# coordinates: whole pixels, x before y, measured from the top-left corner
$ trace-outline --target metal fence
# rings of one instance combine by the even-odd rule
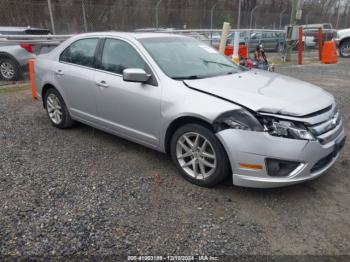
[[[67,34],[91,31],[114,30],[131,30],[139,28],[152,28],[156,27],[171,28],[220,28],[224,21],[231,23],[232,28],[259,28],[280,29],[290,22],[290,10],[286,8],[272,12],[262,4],[257,4],[252,10],[239,12],[236,6],[230,6],[219,0],[209,0],[209,4],[203,5],[198,8],[194,8],[188,4],[195,0],[120,0],[108,1],[108,5],[96,0],[68,0],[64,1],[56,0],[0,0],[0,26],[28,26],[49,28],[54,34]],[[305,11],[299,24],[312,23],[325,23],[329,22],[341,28],[350,26],[350,15],[345,16],[336,14],[322,16],[312,11]]]

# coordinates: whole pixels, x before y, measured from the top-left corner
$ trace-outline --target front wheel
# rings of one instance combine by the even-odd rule
[[[350,41],[346,41],[342,43],[341,44],[339,47],[339,51],[341,56],[344,57],[350,58]]]
[[[211,187],[223,181],[230,172],[230,164],[226,152],[220,142],[216,137],[211,130],[201,125],[195,124],[188,124],[179,128],[174,134],[171,140],[171,146],[170,151],[173,162],[184,178],[196,185],[207,187]]]

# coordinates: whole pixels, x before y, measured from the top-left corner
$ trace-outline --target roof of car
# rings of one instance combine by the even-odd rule
[[[185,36],[175,34],[167,33],[157,33],[151,32],[153,33],[147,32],[122,32],[109,31],[105,32],[87,33],[85,33],[78,35],[82,37],[87,36],[110,36],[123,37],[137,39],[149,38],[168,37],[183,37]]]

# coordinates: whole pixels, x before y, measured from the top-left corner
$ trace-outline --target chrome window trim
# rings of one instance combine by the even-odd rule
[[[144,61],[151,70],[153,75],[155,76],[159,86],[160,79],[156,72],[157,72],[149,61],[143,54],[139,48],[132,42],[125,38],[109,35],[106,35],[102,36],[95,36],[97,37],[92,36],[84,38],[77,39],[77,40],[69,44],[64,50],[59,53],[58,58],[58,62],[64,64],[75,66],[82,68],[87,69],[94,71],[105,73],[116,76],[121,77],[124,75],[108,71],[94,67],[85,66],[60,60],[60,58],[63,52],[73,44],[78,41],[88,39],[106,39],[104,40],[110,39],[114,39],[118,40],[123,41],[131,45]],[[149,54],[146,49],[145,51],[149,56]]]

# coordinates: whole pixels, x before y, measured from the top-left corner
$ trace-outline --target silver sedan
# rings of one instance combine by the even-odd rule
[[[326,171],[335,161],[345,141],[342,120],[333,96],[315,85],[273,73],[256,70],[250,71],[240,67],[205,44],[192,38],[167,34],[145,33],[117,33],[110,32],[83,34],[71,38],[48,54],[39,56],[35,63],[36,84],[49,118],[55,127],[68,128],[78,121],[162,152],[169,153],[175,165],[183,177],[195,184],[209,187],[217,184],[230,175],[235,185],[250,187],[275,187],[289,185],[316,178]]]

